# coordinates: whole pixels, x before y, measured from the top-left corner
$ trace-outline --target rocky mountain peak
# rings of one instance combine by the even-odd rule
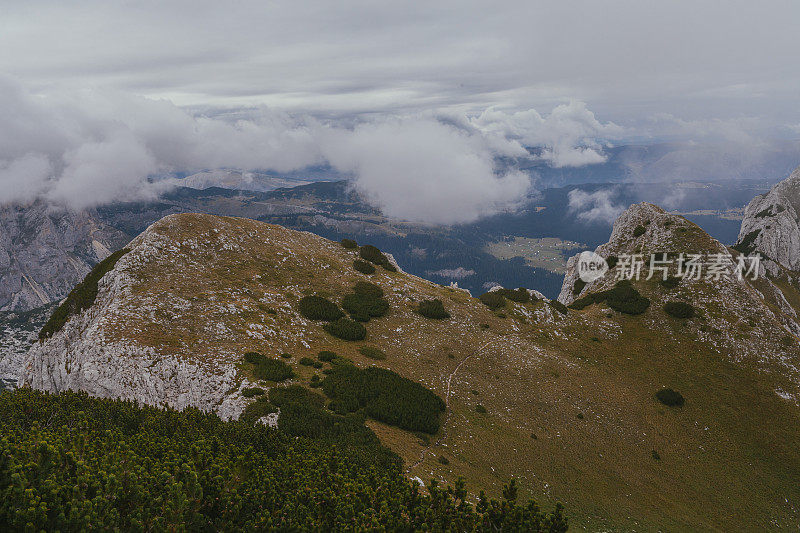
[[[759,253],[764,257],[766,268],[773,276],[777,276],[782,268],[792,271],[800,270],[800,194],[800,167],[797,167],[788,178],[778,183],[767,194],[756,196],[746,207],[738,239],[735,248],[745,254]]]

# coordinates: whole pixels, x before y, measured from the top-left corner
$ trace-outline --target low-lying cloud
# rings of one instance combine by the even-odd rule
[[[152,179],[164,174],[222,168],[287,172],[327,163],[340,173],[350,176],[358,191],[390,217],[435,224],[461,224],[501,211],[515,209],[529,197],[531,182],[529,175],[507,166],[497,169],[498,156],[509,160],[542,157],[555,166],[577,166],[605,160],[599,138],[618,134],[619,128],[611,123],[600,123],[582,102],[559,105],[546,117],[533,110],[511,114],[491,109],[478,116],[446,116],[434,113],[356,118],[347,125],[260,108],[239,119],[195,115],[166,101],[100,91],[62,91],[32,95],[12,79],[0,77],[0,108],[7,110],[0,117],[0,203],[27,202],[37,198],[79,209],[123,201],[152,200],[175,184],[173,180]],[[541,155],[532,156],[526,146],[541,145]]]
[[[616,219],[625,209],[624,205],[614,203],[614,198],[616,194],[613,189],[603,189],[592,192],[588,192],[578,189],[574,189],[568,193],[568,200],[569,210],[577,216],[581,220],[587,222],[599,222],[607,224],[612,224]]]

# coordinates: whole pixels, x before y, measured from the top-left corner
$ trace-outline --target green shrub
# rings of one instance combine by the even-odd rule
[[[354,412],[364,407],[367,415],[379,421],[411,431],[423,431],[432,434],[438,432],[440,421],[440,413],[445,410],[444,401],[428,389],[389,370],[373,367],[362,370],[350,364],[335,364],[332,372],[323,381],[323,392],[332,399],[331,408],[340,413]]]
[[[417,310],[418,313],[423,316],[430,319],[445,319],[450,318],[450,314],[445,309],[443,303],[440,299],[434,299],[432,300],[424,300],[419,303]]]
[[[290,359],[292,356],[292,354],[288,353],[282,353],[281,352],[280,357],[287,359]]]
[[[365,245],[360,247],[360,251],[359,251],[361,258],[382,267],[386,270],[394,272],[397,270],[384,254],[376,247],[371,245]]]
[[[240,421],[250,425],[252,425],[261,418],[276,412],[278,410],[271,404],[270,404],[266,396],[261,396],[255,401],[246,406],[239,418]]]
[[[447,465],[449,464],[449,460],[444,456],[439,456],[438,458],[438,462],[443,465]]]
[[[526,303],[530,301],[530,293],[524,287],[520,287],[514,290],[503,288],[493,291],[492,292],[500,295],[512,301],[519,303]]]
[[[375,267],[370,263],[366,261],[360,259],[356,259],[353,263],[353,268],[358,271],[364,274],[369,275],[374,274],[376,271]]]
[[[349,249],[354,249],[358,248],[358,245],[356,241],[351,239],[345,238],[340,241],[340,242],[343,247]]]
[[[618,261],[618,257],[614,255],[612,255],[606,258],[606,262],[608,265],[609,269],[613,268],[617,265]]]
[[[611,308],[616,311],[633,315],[637,315],[646,311],[650,304],[650,300],[642,296],[633,286],[630,280],[621,280],[616,283],[614,288],[594,293],[589,294],[573,302],[569,307],[577,310],[581,310],[589,305],[596,303],[604,302]]]
[[[305,366],[311,366],[314,364],[315,360],[309,357],[303,357],[299,360],[299,364]]]
[[[245,356],[245,360],[253,365],[253,375],[258,379],[268,380],[276,382],[280,382],[292,378],[294,374],[291,367],[286,363],[277,359],[268,358],[256,352],[248,352]]]
[[[98,284],[101,278],[113,269],[120,258],[130,250],[124,248],[113,253],[93,267],[80,284],[75,286],[65,299],[63,303],[58,306],[40,331],[38,336],[39,340],[44,340],[61,330],[71,316],[78,314],[82,311],[89,308],[94,304],[98,291]]]
[[[317,388],[321,386],[321,380],[318,374],[313,374],[310,380],[309,386],[313,388]]]
[[[323,366],[323,362],[321,361],[314,361],[312,365],[315,369],[321,369]]]
[[[548,302],[551,307],[560,313],[564,315],[568,314],[568,308],[562,303],[557,300],[551,300]]]
[[[486,414],[487,413],[487,409],[482,405],[481,404],[477,404],[475,407],[475,411],[478,413],[482,414]]]
[[[354,293],[346,294],[342,301],[342,307],[350,314],[353,319],[363,322],[367,322],[370,318],[384,316],[388,311],[390,306],[387,300],[383,298],[383,290],[377,285],[367,282],[357,282],[353,289]]]
[[[574,295],[578,295],[583,289],[585,287],[587,283],[583,280],[579,278],[577,278],[574,283],[572,291],[573,296]]]
[[[695,314],[695,309],[691,304],[684,302],[672,301],[666,303],[663,308],[666,313],[672,317],[685,319],[692,318]]]
[[[642,225],[638,225],[634,228],[633,233],[633,235],[635,238],[640,236],[644,234],[646,231],[645,227]]]
[[[491,309],[495,310],[505,306],[506,302],[505,298],[500,294],[496,290],[491,292],[487,292],[481,295],[479,299],[482,303]]]
[[[263,395],[266,392],[262,388],[256,387],[243,388],[241,394],[246,398],[250,398]]]
[[[663,388],[655,393],[656,399],[663,404],[670,407],[681,407],[684,405],[685,401],[684,397],[678,392],[670,388]]]
[[[297,531],[366,530],[421,531],[435,525],[443,530],[534,531],[563,532],[568,527],[560,505],[551,513],[542,511],[532,502],[518,502],[509,496],[501,502],[489,501],[477,508],[463,501],[464,484],[420,492],[403,474],[402,460],[380,443],[357,415],[338,416],[326,410],[307,390],[274,399],[282,404],[278,432],[252,423],[275,409],[265,397],[250,404],[239,421],[222,422],[216,415],[189,408],[183,411],[140,406],[128,401],[91,398],[84,393],[66,392],[54,396],[25,388],[0,394],[0,458],[0,523],[5,531],[237,531],[276,530]]]
[[[363,340],[366,336],[367,330],[360,322],[345,318],[340,318],[325,325],[324,328],[328,333],[338,338],[349,341],[354,341]]]
[[[669,289],[675,289],[680,283],[682,277],[676,276],[669,276],[665,279],[662,278],[659,282],[664,288]]]
[[[334,321],[344,316],[344,313],[332,302],[320,296],[306,296],[299,301],[299,311],[304,317],[310,320],[315,320]]]
[[[359,348],[359,353],[371,359],[378,360],[385,360],[387,356],[383,351],[377,348],[368,346],[363,346]]]
[[[651,455],[651,456],[654,460],[659,461],[661,460],[660,454],[655,450],[652,450]]]
[[[318,352],[318,358],[320,361],[327,362],[333,361],[336,357],[338,355],[334,352],[326,350],[325,350]]]
[[[355,319],[362,322],[368,322],[371,318],[375,318],[383,316],[387,313],[390,307],[388,301],[382,298],[372,298],[368,296],[351,293],[344,296],[342,303],[342,307]]]
[[[353,288],[353,292],[357,295],[375,299],[381,298],[385,295],[383,289],[379,286],[373,283],[362,281],[360,281],[355,284]]]
[[[754,251],[756,247],[754,243],[756,238],[758,237],[761,231],[760,229],[757,229],[751,232],[750,232],[743,237],[743,239],[732,247],[735,250],[745,255],[749,255]]]

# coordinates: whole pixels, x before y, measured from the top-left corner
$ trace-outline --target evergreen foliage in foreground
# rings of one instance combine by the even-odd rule
[[[139,406],[127,401],[88,398],[87,394],[70,392],[53,395],[22,389],[0,394],[0,516],[0,529],[5,531],[164,530],[216,531],[248,531],[270,529],[300,531],[383,530],[400,531],[430,530],[447,531],[566,531],[567,525],[561,506],[546,515],[533,502],[517,506],[515,481],[505,487],[501,502],[481,498],[476,508],[465,502],[467,493],[462,480],[444,490],[432,481],[427,496],[403,476],[399,459],[372,438],[355,444],[331,437],[313,439],[242,422],[222,422],[218,417],[191,409],[181,412]],[[290,412],[292,403],[315,403],[293,389],[274,399]]]

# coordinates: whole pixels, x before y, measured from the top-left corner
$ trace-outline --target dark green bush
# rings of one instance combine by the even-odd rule
[[[621,280],[616,283],[614,288],[594,293],[589,294],[573,302],[569,307],[575,309],[579,310],[595,303],[605,302],[611,308],[616,311],[628,314],[635,315],[643,313],[650,306],[650,300],[642,296],[633,286],[630,280]]]
[[[326,350],[325,350],[318,352],[318,358],[320,361],[327,362],[333,361],[336,357],[338,355],[334,352]]]
[[[655,396],[658,401],[667,406],[672,407],[681,407],[684,405],[685,401],[684,397],[678,392],[670,388],[663,388],[656,392]]]
[[[350,364],[335,364],[332,372],[323,381],[323,392],[332,399],[332,409],[341,413],[353,412],[365,407],[368,417],[411,431],[424,431],[432,434],[438,432],[440,413],[446,409],[443,400],[428,389],[389,370],[373,367],[362,370]]]
[[[241,394],[246,398],[250,398],[263,395],[266,392],[262,388],[256,387],[250,387],[248,388],[243,388]]]
[[[44,340],[61,330],[70,317],[78,314],[82,311],[89,308],[94,304],[98,291],[98,283],[103,276],[112,270],[120,258],[130,250],[124,248],[113,253],[93,267],[84,280],[72,289],[62,304],[58,306],[40,331],[38,336],[39,340]]]
[[[370,263],[366,261],[360,259],[356,259],[353,263],[354,269],[364,274],[369,275],[374,274],[376,271],[375,267]]]
[[[381,298],[385,295],[383,289],[379,286],[373,283],[362,281],[360,281],[355,284],[353,288],[353,292],[357,295],[375,299]]]
[[[291,531],[380,530],[403,531],[439,530],[564,532],[568,526],[561,506],[546,514],[532,502],[519,504],[510,496],[515,486],[507,485],[504,502],[482,500],[478,509],[464,501],[466,492],[463,483],[444,489],[432,482],[429,493],[421,491],[403,475],[402,460],[385,448],[356,415],[341,417],[327,411],[318,401],[299,391],[274,400],[282,404],[278,432],[252,423],[276,409],[264,398],[250,404],[263,410],[247,420],[222,422],[217,416],[191,409],[180,412],[137,405],[129,401],[90,398],[84,393],[67,392],[52,396],[25,388],[0,394],[0,495],[0,523],[5,531]]]
[[[505,297],[504,297],[496,291],[488,292],[481,295],[479,299],[482,303],[491,309],[495,310],[505,306],[506,302]]]
[[[342,301],[342,307],[350,314],[352,318],[362,322],[367,322],[372,318],[384,316],[388,311],[390,307],[388,301],[382,298],[372,298],[367,296],[354,293],[346,294]]]
[[[445,309],[443,303],[440,299],[434,299],[432,300],[424,300],[419,303],[417,310],[418,313],[423,316],[430,319],[445,319],[450,318],[450,314]]]
[[[645,227],[642,225],[638,225],[634,228],[633,233],[633,237],[638,237],[644,234],[646,231]]]
[[[358,245],[356,241],[351,239],[345,238],[340,241],[340,242],[343,247],[349,249],[354,249],[358,248]]]
[[[312,365],[313,367],[317,369],[321,369],[323,366],[323,362],[321,361],[314,361]]]
[[[359,347],[359,353],[369,358],[376,360],[385,360],[387,356],[383,351],[377,348],[373,347],[365,346]]]
[[[320,296],[306,296],[299,301],[299,311],[304,317],[310,320],[315,320],[334,321],[344,316],[344,313],[332,302]]]
[[[574,283],[573,285],[572,294],[574,295],[578,295],[583,289],[586,285],[587,283],[583,280],[579,278],[577,278]]]
[[[389,309],[389,302],[383,298],[383,290],[377,285],[367,282],[357,282],[353,289],[354,293],[346,294],[342,301],[342,307],[350,314],[353,319],[363,322],[367,322],[370,318],[384,316]]]
[[[665,304],[663,308],[666,313],[672,317],[685,319],[692,318],[695,314],[695,309],[691,304],[683,302],[672,301]]]
[[[614,255],[612,255],[606,258],[606,262],[608,265],[609,269],[613,268],[617,265],[618,261],[618,257]]]
[[[325,325],[324,328],[327,332],[335,337],[345,340],[354,341],[363,340],[366,336],[367,330],[360,322],[345,318],[341,318]]]
[[[519,303],[526,303],[530,301],[530,293],[524,287],[520,287],[514,290],[503,288],[497,290],[492,292],[500,295],[512,301]]]
[[[444,456],[439,456],[438,458],[438,462],[443,465],[447,465],[449,464],[449,460]]]
[[[750,232],[743,237],[741,241],[734,245],[732,248],[737,251],[745,255],[751,254],[756,248],[755,244],[755,240],[759,235],[761,231],[760,229],[757,229],[751,232]]]
[[[310,380],[309,386],[313,388],[317,388],[321,386],[321,380],[318,374],[313,374]]]
[[[486,414],[487,413],[487,409],[482,405],[481,404],[477,404],[475,407],[475,411],[478,413],[482,414]]]
[[[676,276],[668,276],[665,280],[662,276],[662,279],[658,281],[663,287],[670,290],[676,288],[680,283],[682,277]]]
[[[246,406],[239,419],[240,421],[250,425],[255,424],[259,419],[277,411],[277,410],[268,400],[267,396],[261,396],[255,401]]]
[[[551,300],[548,302],[550,306],[560,313],[564,315],[568,314],[568,308],[562,303],[557,300]]]
[[[253,375],[258,379],[268,380],[278,382],[292,378],[294,374],[291,367],[286,363],[277,359],[268,358],[263,355],[256,352],[247,352],[244,357],[247,362],[253,364]]]
[[[359,251],[361,258],[382,267],[386,270],[394,272],[397,270],[384,254],[376,247],[371,245],[365,245],[360,247],[360,251]]]
[[[282,353],[281,352],[280,357],[287,359],[290,359],[292,356],[292,354],[288,353]]]
[[[309,357],[303,357],[299,360],[299,364],[305,366],[311,366],[314,364],[315,360]]]

